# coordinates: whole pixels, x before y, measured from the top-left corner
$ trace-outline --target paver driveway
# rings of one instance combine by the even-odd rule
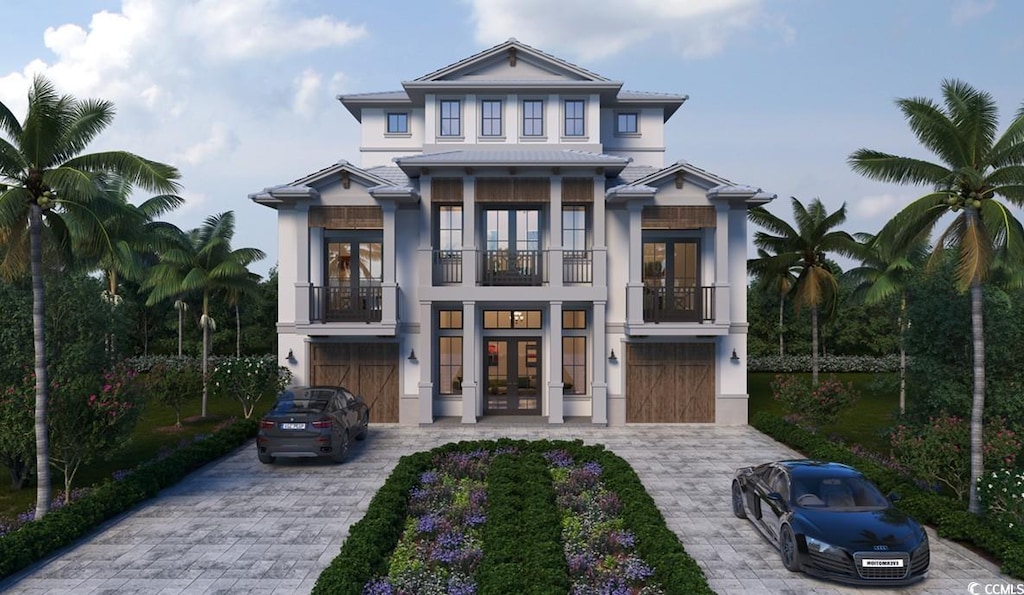
[[[258,464],[252,444],[194,474],[135,511],[113,521],[73,547],[0,584],[0,592],[27,593],[308,593],[320,572],[337,553],[351,525],[362,517],[372,497],[402,455],[456,440],[500,437],[574,439],[603,444],[631,463],[689,553],[698,560],[718,594],[759,593],[828,594],[860,592],[785,571],[775,551],[746,523],[731,516],[729,489],[733,468],[796,456],[794,452],[748,427],[718,427],[702,425],[649,425],[608,428],[481,423],[474,427],[450,424],[421,428],[373,425],[368,440],[356,446],[343,466],[303,460],[270,466]],[[968,585],[975,581],[981,594],[986,584],[1018,582],[999,575],[997,568],[967,550],[932,535],[932,570],[929,579],[906,590],[871,589],[869,593],[969,593]]]

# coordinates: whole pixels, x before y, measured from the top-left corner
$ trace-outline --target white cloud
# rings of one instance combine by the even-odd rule
[[[221,122],[215,122],[208,137],[201,141],[192,145],[176,155],[175,162],[179,161],[191,165],[196,165],[234,148],[238,143],[237,137]]]
[[[970,21],[981,17],[989,13],[994,9],[996,4],[995,0],[961,0],[953,6],[951,14],[951,21],[957,25],[962,25]]]
[[[886,194],[865,196],[850,202],[849,207],[851,214],[863,219],[887,219],[903,208],[914,198],[913,196],[884,193]]]
[[[665,39],[676,52],[688,59],[703,58],[720,52],[736,35],[765,26],[782,30],[785,42],[791,39],[792,31],[778,20],[766,17],[761,10],[761,0],[634,0],[627,8],[615,0],[470,0],[476,27],[475,37],[479,43],[495,44],[513,36],[536,47],[567,48],[583,60],[592,60],[616,54],[633,45],[652,39]]]
[[[293,112],[298,115],[308,118],[313,115],[316,111],[317,100],[321,98],[322,78],[319,73],[312,69],[306,69],[295,81],[297,89],[293,101]]]

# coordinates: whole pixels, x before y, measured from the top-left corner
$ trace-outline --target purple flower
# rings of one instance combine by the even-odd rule
[[[438,474],[434,471],[427,471],[421,474],[420,479],[421,484],[429,485],[438,482],[440,478]]]
[[[364,586],[362,593],[364,595],[393,595],[394,591],[393,587],[386,577],[381,577],[379,578],[373,579]]]
[[[429,514],[418,519],[417,524],[417,532],[422,533],[431,533],[437,530],[441,523],[437,514]]]
[[[553,466],[557,468],[565,468],[573,465],[573,460],[570,454],[563,450],[556,450],[554,451],[549,451],[544,454],[545,459]]]
[[[650,577],[654,574],[654,570],[642,560],[632,555],[626,562],[623,572],[624,577],[631,581],[641,581]]]

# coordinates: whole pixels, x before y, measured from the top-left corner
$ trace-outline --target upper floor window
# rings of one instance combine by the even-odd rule
[[[483,100],[481,103],[481,135],[498,137],[502,135],[502,100]]]
[[[564,136],[583,136],[585,133],[585,102],[582,100],[566,100],[564,103]]]
[[[567,251],[581,251],[586,249],[586,207],[582,205],[568,205],[563,207],[562,216],[562,232],[563,248]]]
[[[463,232],[463,211],[461,205],[440,205],[438,208],[438,249],[448,252],[455,252],[462,250]]]
[[[638,114],[635,112],[621,112],[616,115],[616,134],[636,134],[639,132],[638,127]]]
[[[442,100],[440,103],[440,136],[461,136],[461,102],[458,100]]]
[[[523,136],[543,136],[544,132],[543,123],[543,116],[544,102],[541,100],[523,100]]]
[[[408,114],[403,112],[392,112],[387,114],[387,134],[409,134],[408,119]]]

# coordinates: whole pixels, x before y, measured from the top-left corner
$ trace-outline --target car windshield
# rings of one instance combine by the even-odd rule
[[[793,500],[798,506],[810,508],[822,508],[842,510],[874,510],[888,508],[888,502],[874,484],[860,476],[845,476],[843,477],[810,477],[793,479]]]

